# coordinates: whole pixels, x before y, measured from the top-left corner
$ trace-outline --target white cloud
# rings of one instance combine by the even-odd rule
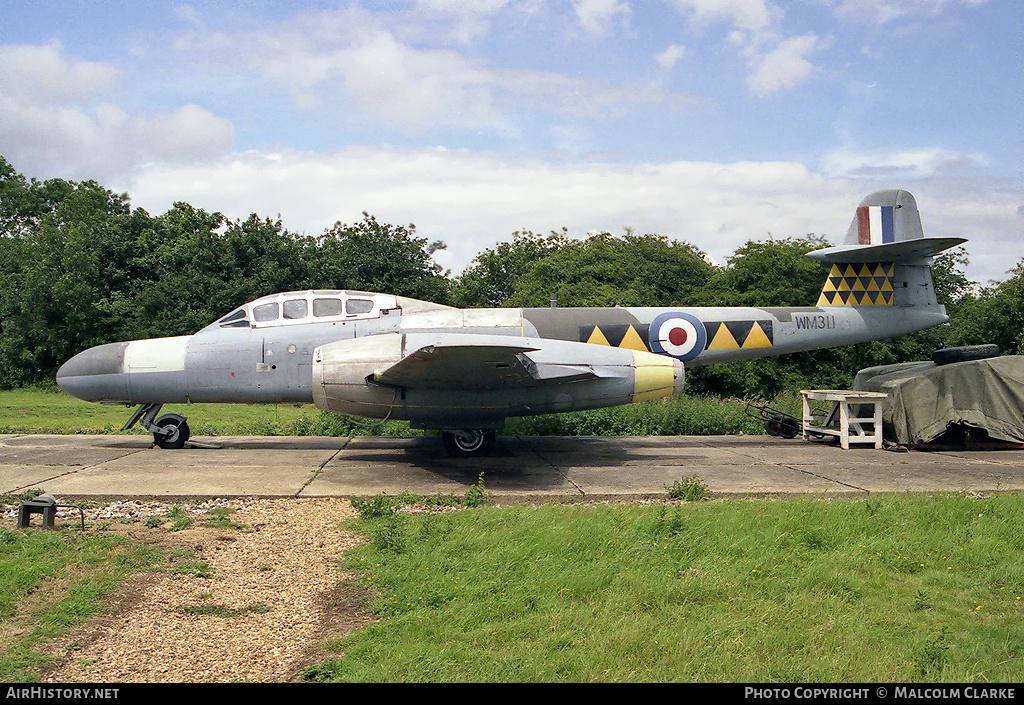
[[[926,236],[956,236],[970,239],[964,246],[970,258],[969,278],[983,285],[1006,279],[1009,271],[1024,260],[1024,221],[1016,211],[1024,201],[1021,191],[994,185],[984,190],[958,179],[931,178],[914,184],[914,189],[921,212],[922,222]]]
[[[835,13],[842,19],[883,24],[911,17],[935,16],[951,5],[980,6],[990,0],[839,0],[835,4]]]
[[[682,58],[686,52],[685,47],[681,45],[673,43],[656,56],[656,61],[661,68],[668,70],[674,67]]]
[[[64,57],[61,42],[53,41],[43,45],[12,45],[0,46],[0,95],[21,100],[30,100],[34,103],[59,103],[83,100],[108,90],[114,85],[118,72],[112,64],[104,62],[70,61]]]
[[[858,203],[871,191],[894,186],[893,181],[826,176],[795,162],[552,163],[539,160],[515,160],[461,150],[389,148],[354,146],[323,154],[292,151],[269,153],[247,152],[201,166],[152,165],[126,186],[134,204],[160,214],[178,200],[239,219],[253,212],[274,218],[279,212],[287,229],[316,235],[336,222],[357,223],[365,210],[384,222],[416,225],[418,236],[447,242],[447,250],[434,254],[440,266],[460,272],[478,253],[524,229],[542,233],[566,227],[574,238],[595,230],[621,234],[625,227],[691,242],[721,263],[745,242],[817,233],[838,244],[845,234]],[[1024,253],[1019,216],[1020,194],[1001,189],[973,190],[958,186],[959,181],[935,176],[909,184],[920,206],[927,235],[968,237],[972,268],[967,274],[981,281],[1002,276]]]
[[[707,23],[725,21],[744,31],[760,31],[766,29],[780,18],[781,10],[768,0],[669,0],[680,10],[692,14],[698,22]]]
[[[308,109],[320,106],[332,95],[351,100],[362,110],[389,125],[417,132],[441,125],[455,125],[509,134],[514,116],[539,109],[567,115],[616,116],[639,105],[659,103],[677,107],[693,101],[692,97],[660,91],[656,86],[620,85],[601,80],[531,69],[497,67],[466,52],[448,48],[423,48],[404,39],[401,27],[383,27],[379,22],[346,12],[298,17],[285,26],[253,32],[192,34],[177,41],[177,49],[186,51],[198,70],[235,75],[253,72],[292,93],[298,107]]]
[[[917,179],[950,173],[958,173],[968,169],[986,166],[990,162],[985,155],[962,153],[936,146],[913,150],[907,149],[895,151],[880,150],[862,150],[847,144],[828,151],[823,157],[822,168],[828,174],[838,176],[870,176],[881,178]]]
[[[751,94],[762,97],[795,87],[812,75],[814,67],[807,56],[821,44],[816,34],[808,33],[798,36],[787,37],[783,29],[784,14],[780,6],[769,0],[669,0],[685,15],[691,16],[698,23],[724,22],[731,27],[725,34],[725,42],[747,58],[748,68],[746,83]]]
[[[677,163],[624,165],[614,164],[554,164],[536,160],[515,161],[465,151],[351,147],[323,155],[295,152],[239,154],[209,166],[156,166],[139,175],[127,188],[135,204],[160,213],[176,200],[244,219],[254,209],[265,215],[282,214],[286,228],[315,235],[337,221],[356,222],[365,210],[384,222],[417,224],[420,236],[444,240],[449,248],[435,257],[442,266],[460,271],[479,252],[525,228],[541,233],[567,226],[576,237],[593,229],[620,233],[624,227],[690,240],[721,260],[748,239],[761,239],[769,233],[803,234],[820,226],[813,216],[828,216],[829,204],[841,203],[849,211],[856,203],[836,185],[827,185],[828,195],[819,192],[806,208],[784,208],[781,201],[806,192],[821,179],[794,163],[739,164]]]
[[[620,0],[573,0],[573,4],[577,18],[585,30],[590,34],[596,36],[604,36],[610,32],[616,20],[622,17],[628,17],[630,10],[629,4]]]
[[[0,151],[19,169],[29,173],[68,178],[107,181],[123,180],[129,172],[151,161],[174,163],[215,158],[229,152],[233,138],[233,129],[230,123],[195,105],[187,105],[169,112],[129,115],[113,104],[105,103],[90,111],[73,107],[24,104],[12,99],[0,98]]]
[[[472,15],[491,15],[506,7],[512,0],[416,0],[417,7],[439,13],[451,14],[459,16]]]
[[[441,119],[449,120],[456,118],[477,123],[497,123],[491,90],[495,83],[495,75],[454,52],[437,50],[429,51],[416,50],[400,43],[388,32],[379,32],[365,38],[357,44],[337,54],[339,60],[334,67],[343,75],[343,84],[364,109],[393,123],[415,129],[421,129]]]
[[[747,78],[747,85],[755,95],[764,96],[785,89],[791,88],[805,80],[812,72],[814,67],[805,56],[818,47],[818,38],[813,33],[791,38],[782,41],[770,51],[752,60],[752,71]]]
[[[202,26],[203,22],[202,14],[192,5],[179,5],[173,9],[172,13],[176,17],[194,26]]]
[[[234,127],[227,121],[192,103],[170,111],[129,114],[109,100],[118,71],[106,63],[76,61],[65,57],[58,42],[39,46],[0,46],[0,152],[21,170],[68,178],[117,179],[139,165],[152,160],[174,162],[222,156],[231,148]]]
[[[452,40],[462,45],[471,45],[489,32],[493,18],[509,8],[529,13],[528,3],[522,2],[513,3],[509,0],[416,0],[414,8],[407,13],[391,13],[399,18],[404,14],[412,20],[405,23],[404,31],[414,35],[425,31],[423,25],[428,24],[430,20],[437,20],[438,24],[426,31],[441,31]]]

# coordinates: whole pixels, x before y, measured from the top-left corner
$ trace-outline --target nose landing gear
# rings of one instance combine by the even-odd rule
[[[138,423],[145,429],[153,433],[154,443],[158,447],[166,449],[181,449],[190,438],[190,430],[185,417],[177,414],[166,414],[157,419],[156,417],[162,407],[162,404],[143,404],[134,412],[132,416],[122,429],[124,431],[128,430]]]

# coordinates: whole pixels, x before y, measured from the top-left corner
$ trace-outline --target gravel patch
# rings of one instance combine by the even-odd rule
[[[338,526],[357,513],[346,499],[289,499],[218,500],[179,507],[196,517],[218,508],[234,509],[228,519],[244,527],[219,529],[200,526],[200,521],[181,532],[146,526],[148,517],[163,517],[176,506],[158,502],[119,502],[87,511],[86,523],[125,520],[126,533],[138,532],[137,539],[161,542],[170,557],[164,570],[136,575],[108,600],[108,609],[51,647],[57,666],[45,675],[45,682],[283,682],[300,680],[301,669],[329,657],[319,649],[324,637],[340,635],[370,621],[367,598],[338,566],[344,552],[360,539]],[[78,511],[67,514],[67,521],[78,521]]]

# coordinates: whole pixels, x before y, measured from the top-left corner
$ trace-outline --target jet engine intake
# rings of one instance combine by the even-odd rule
[[[371,418],[386,418],[391,416],[400,393],[397,389],[370,383],[369,378],[402,360],[402,334],[390,333],[340,341],[316,348],[313,353],[312,378],[313,401],[317,408],[340,414],[348,414]]]

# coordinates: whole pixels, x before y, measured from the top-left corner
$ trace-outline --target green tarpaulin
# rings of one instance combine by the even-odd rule
[[[1003,356],[942,365],[926,362],[868,368],[859,372],[853,385],[855,390],[883,392],[888,395],[883,412],[884,423],[890,424],[898,442],[910,445],[930,442],[942,435],[950,426],[961,425],[985,430],[992,439],[1015,443],[1024,443],[1024,356]]]

